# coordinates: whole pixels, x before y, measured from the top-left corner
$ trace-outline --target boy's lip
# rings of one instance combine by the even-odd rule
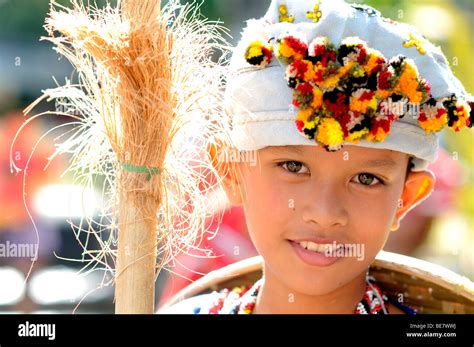
[[[290,245],[299,259],[303,262],[310,266],[325,267],[332,265],[340,259],[340,257],[332,255],[327,255],[327,254],[306,249],[306,248],[300,245],[299,241],[293,241],[289,240]],[[320,239],[318,240],[330,240],[328,239]],[[301,241],[306,241],[305,239]]]
[[[299,238],[289,239],[289,241],[295,242],[297,243],[305,241],[307,241],[320,244],[331,244],[335,243],[338,244],[342,243],[335,239],[326,238],[316,237],[301,237]]]

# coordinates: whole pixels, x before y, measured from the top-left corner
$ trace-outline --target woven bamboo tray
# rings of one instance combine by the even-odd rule
[[[381,251],[370,268],[370,273],[382,288],[387,296],[415,309],[420,313],[438,313],[451,314],[474,313],[474,283],[468,279],[440,266],[414,258],[393,253]],[[210,273],[188,286],[177,294],[159,310],[163,310],[184,299],[222,289],[245,285],[251,285],[262,276],[262,258],[258,256],[235,263]]]

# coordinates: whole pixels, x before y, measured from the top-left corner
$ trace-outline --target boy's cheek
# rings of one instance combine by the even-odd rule
[[[349,229],[354,233],[352,239],[359,243],[364,244],[365,251],[368,257],[374,257],[383,247],[390,233],[390,229],[396,212],[397,204],[397,200],[395,195],[390,194],[374,199],[361,200],[358,205],[354,203],[346,207],[351,211],[349,221],[350,225]]]
[[[379,216],[379,218],[371,218],[357,221],[358,229],[357,234],[357,239],[364,254],[364,260],[369,262],[374,259],[377,254],[382,250],[390,232],[389,216]]]
[[[287,190],[283,184],[273,181],[271,177],[262,177],[264,176],[249,180],[246,186],[247,188],[247,204],[257,210],[264,210],[267,216],[264,218],[268,218],[269,211],[276,211],[283,213],[289,211],[294,204],[294,194]]]
[[[277,244],[281,239],[283,234],[287,232],[286,227],[294,221],[294,210],[295,200],[292,193],[287,191],[282,187],[267,181],[263,180],[258,182],[254,181],[247,185],[247,200],[244,205],[245,212],[247,223],[252,239],[258,248],[270,244]]]

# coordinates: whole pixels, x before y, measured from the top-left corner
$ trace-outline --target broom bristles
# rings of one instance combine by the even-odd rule
[[[64,153],[73,153],[70,169],[81,184],[92,186],[100,176],[105,205],[98,220],[89,219],[76,228],[91,234],[100,242],[101,250],[92,252],[85,248],[84,253],[92,263],[85,268],[90,272],[97,268],[115,271],[114,261],[110,262],[109,255],[116,256],[116,229],[118,222],[120,197],[126,196],[140,212],[142,219],[159,232],[155,242],[159,247],[158,270],[170,262],[178,252],[192,252],[199,247],[199,240],[209,233],[210,217],[216,212],[208,208],[211,193],[219,192],[219,180],[208,178],[218,176],[206,152],[215,135],[224,132],[222,97],[223,78],[230,49],[224,37],[225,29],[218,24],[203,19],[195,8],[172,0],[160,12],[160,1],[128,0],[115,8],[108,6],[103,9],[85,7],[75,0],[71,10],[53,2],[45,27],[50,35],[42,39],[53,42],[57,51],[68,59],[78,72],[79,82],[44,91],[43,97],[56,100],[60,107],[82,117],[82,123],[60,143],[54,156]],[[124,164],[142,168],[159,168],[159,174],[147,175],[123,169]],[[220,60],[216,62],[211,59],[215,53],[222,53]]]

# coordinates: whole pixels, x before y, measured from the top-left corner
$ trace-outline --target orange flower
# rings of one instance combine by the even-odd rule
[[[318,109],[321,108],[323,101],[323,92],[318,88],[314,88],[313,91],[313,96],[314,94],[313,100],[311,105],[314,109]]]
[[[369,133],[366,139],[367,141],[372,142],[381,142],[390,134],[386,132],[385,131],[382,127],[379,127],[377,130],[376,134]]]
[[[400,77],[399,82],[394,91],[396,93],[400,93],[408,97],[411,103],[420,103],[423,98],[422,92],[418,91],[419,83],[418,73],[415,67],[411,64],[407,62],[405,65],[402,75]]]

